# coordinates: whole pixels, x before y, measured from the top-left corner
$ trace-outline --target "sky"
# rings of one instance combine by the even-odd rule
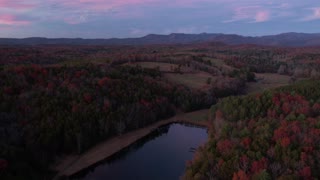
[[[139,37],[151,34],[190,33],[190,34],[207,32],[208,33],[216,33],[237,34],[249,36],[256,36],[277,34],[287,32],[320,33],[320,0],[0,0],[0,37],[9,38],[42,37],[55,38],[59,37],[72,38],[113,38]]]

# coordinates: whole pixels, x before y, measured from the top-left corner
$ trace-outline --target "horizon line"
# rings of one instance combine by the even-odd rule
[[[236,35],[246,37],[256,37],[273,36],[287,34],[320,34],[320,32],[306,33],[308,32],[284,32],[272,34],[258,35],[246,35],[234,33],[221,33],[207,32],[204,32],[200,33],[174,33],[164,34],[150,33],[142,36],[132,37],[113,37],[107,38],[101,37],[91,38],[73,37],[52,37],[36,36],[32,36],[19,38],[13,37],[0,37],[0,39],[29,39],[34,38],[53,39],[77,39],[92,40],[103,39],[101,40],[114,39],[132,39],[143,38],[152,35],[165,36],[176,35],[174,34],[183,35],[194,35],[209,34],[214,35],[212,34],[221,35]]]

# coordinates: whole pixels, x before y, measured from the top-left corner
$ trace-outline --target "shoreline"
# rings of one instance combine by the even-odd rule
[[[87,151],[82,154],[78,155],[69,155],[59,161],[53,166],[53,170],[57,171],[57,174],[54,179],[61,177],[67,176],[68,177],[77,173],[105,159],[111,156],[122,149],[129,146],[138,140],[142,138],[161,126],[173,123],[185,123],[192,124],[204,127],[208,127],[208,120],[202,120],[196,121],[188,119],[188,116],[196,114],[201,114],[208,113],[209,109],[204,109],[206,110],[202,110],[186,113],[178,114],[170,118],[165,120],[161,120],[146,127],[131,131],[122,135],[110,138],[94,146]]]

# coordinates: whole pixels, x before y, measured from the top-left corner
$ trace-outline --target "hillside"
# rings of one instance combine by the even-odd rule
[[[210,179],[210,178],[225,179],[311,179],[319,177],[319,158],[320,154],[319,139],[320,132],[319,125],[320,116],[319,81],[307,81],[259,94],[241,97],[228,97],[218,103],[211,108],[212,119],[211,124],[210,137],[207,143],[195,156],[193,161],[188,163],[185,179]]]
[[[289,46],[293,47],[314,46],[320,45],[320,34],[318,33],[313,34],[301,33],[285,33],[276,35],[260,36],[253,37],[230,34],[205,33],[197,34],[191,34],[174,33],[167,35],[161,35],[151,34],[143,37],[137,38],[127,38],[121,39],[117,38],[105,39],[93,39],[71,38],[57,38],[53,39],[38,37],[32,37],[23,39],[5,38],[0,38],[0,45],[40,45],[38,44],[47,45],[56,45],[60,44],[77,45],[140,45],[163,44],[183,44],[205,42],[215,41],[216,42],[220,42],[232,45],[247,44],[252,44],[274,46]]]

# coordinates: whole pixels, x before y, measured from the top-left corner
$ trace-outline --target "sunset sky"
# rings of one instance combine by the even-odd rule
[[[204,32],[213,33],[231,33],[256,36],[259,35],[276,34],[284,32],[299,32],[316,33],[320,32],[320,0],[0,0],[0,37],[14,37],[18,38],[27,37],[79,37],[86,38],[137,37],[143,36],[151,33],[158,34],[183,33],[200,33]]]

